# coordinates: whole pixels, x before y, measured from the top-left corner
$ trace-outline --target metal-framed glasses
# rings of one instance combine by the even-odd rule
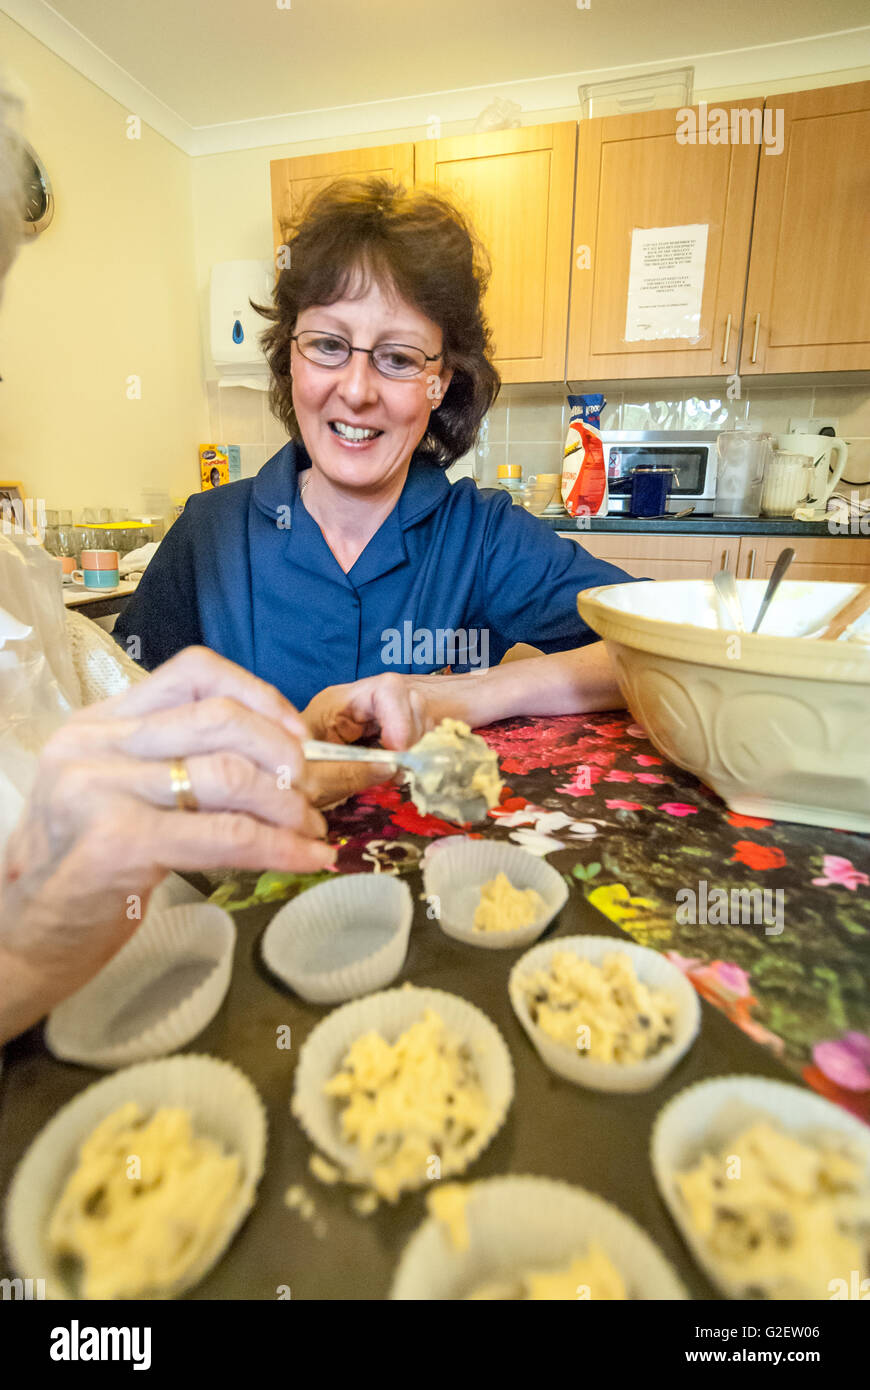
[[[407,345],[392,343],[381,343],[371,349],[353,347],[349,341],[340,335],[309,330],[291,336],[301,354],[309,361],[317,365],[329,368],[342,367],[349,361],[352,353],[358,352],[367,355],[378,372],[391,379],[409,379],[420,375],[425,369],[427,363],[438,360],[443,354],[426,355],[422,349]]]

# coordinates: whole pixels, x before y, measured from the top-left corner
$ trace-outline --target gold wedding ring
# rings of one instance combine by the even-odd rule
[[[197,800],[193,792],[186,764],[183,759],[177,758],[171,761],[170,768],[171,789],[178,808],[187,811],[198,811],[199,807]]]

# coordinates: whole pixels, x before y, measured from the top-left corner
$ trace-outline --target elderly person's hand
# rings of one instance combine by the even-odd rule
[[[311,872],[335,863],[336,851],[323,843],[326,821],[311,805],[300,741],[309,732],[299,714],[277,690],[204,648],[188,648],[123,695],[76,712],[45,746],[33,791],[7,847],[0,877],[0,1042],[30,1024],[89,979],[133,934],[151,892],[169,869],[208,870],[221,867]]]

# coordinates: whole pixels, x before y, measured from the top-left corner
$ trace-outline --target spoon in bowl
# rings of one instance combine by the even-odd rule
[[[717,592],[722,599],[731,617],[734,627],[740,632],[745,632],[742,609],[734,576],[727,570],[722,570],[713,576],[713,583]]]
[[[782,550],[777,558],[752,628],[753,633],[757,632],[775,594],[795,555],[795,550],[790,547]]]

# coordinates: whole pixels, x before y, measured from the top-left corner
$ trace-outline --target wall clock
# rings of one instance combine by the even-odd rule
[[[29,145],[25,144],[23,150],[25,194],[24,230],[25,236],[36,236],[46,228],[53,218],[55,202],[48,175],[37,154]]]

